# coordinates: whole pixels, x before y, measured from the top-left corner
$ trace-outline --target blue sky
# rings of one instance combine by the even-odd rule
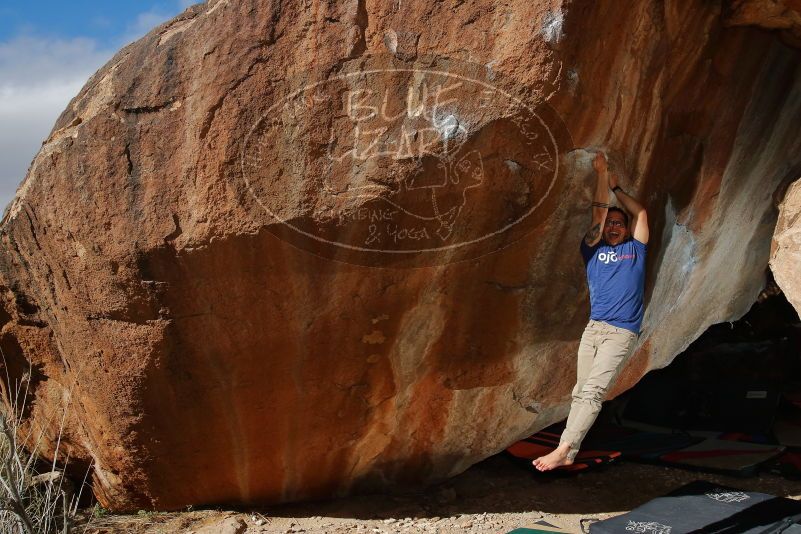
[[[137,39],[162,22],[168,20],[199,0],[103,0],[34,0],[0,0],[0,210],[10,202],[30,163],[61,112],[90,76],[123,46]]]

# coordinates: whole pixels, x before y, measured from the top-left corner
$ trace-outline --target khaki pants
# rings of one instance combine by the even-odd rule
[[[605,322],[590,320],[582,336],[578,351],[577,382],[572,392],[572,401],[566,427],[561,437],[561,443],[570,443],[569,459],[574,459],[579,450],[582,441],[594,422],[609,389],[627,356],[633,348],[638,338],[637,334],[625,329],[613,326]]]

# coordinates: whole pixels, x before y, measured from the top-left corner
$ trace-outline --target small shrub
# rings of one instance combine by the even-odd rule
[[[28,398],[28,381],[25,377],[16,384],[15,391],[11,391],[10,379],[6,373],[6,384],[8,388],[8,403],[0,406],[0,532],[11,534],[32,534],[67,533],[71,532],[71,523],[76,514],[80,491],[76,496],[62,471],[58,470],[54,460],[49,471],[40,472],[36,469],[38,457],[35,453],[43,437],[43,433],[33,437],[30,430],[25,436],[21,434],[21,415],[24,411],[24,400]],[[61,435],[60,431],[55,452],[57,459]],[[0,349],[4,365],[5,356]],[[62,430],[65,418],[61,419]],[[68,457],[63,464],[68,464]]]
[[[105,517],[109,515],[109,511],[102,506],[98,503],[96,503],[92,509],[91,515],[92,519],[100,519]]]

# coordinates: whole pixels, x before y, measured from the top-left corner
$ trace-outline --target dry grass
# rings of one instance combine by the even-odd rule
[[[36,453],[44,436],[44,429],[35,435],[31,426],[28,431],[23,431],[22,419],[29,393],[29,373],[12,385],[6,370],[7,400],[0,409],[0,532],[15,534],[68,533],[73,531],[72,525],[77,511],[77,506],[85,480],[77,494],[72,489],[72,485],[58,467],[60,439],[68,405],[64,408],[53,462],[48,463],[49,469],[41,469],[42,463]],[[60,464],[65,468],[70,460],[67,456]],[[4,365],[6,355],[1,352]]]

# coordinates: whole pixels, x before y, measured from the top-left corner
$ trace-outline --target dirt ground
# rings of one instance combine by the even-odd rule
[[[618,515],[694,480],[703,479],[722,485],[801,500],[801,482],[768,473],[752,478],[737,478],[622,461],[597,470],[569,477],[552,478],[527,472],[500,455],[476,465],[461,475],[442,484],[419,491],[392,495],[364,495],[328,501],[249,510],[216,509],[198,510],[175,513],[140,513],[135,515],[95,517],[82,523],[76,531],[94,534],[121,532],[136,534],[175,533],[220,534],[291,533],[393,533],[397,532],[454,533],[504,533],[518,527],[530,526],[541,518],[572,533],[586,532],[590,522]]]

